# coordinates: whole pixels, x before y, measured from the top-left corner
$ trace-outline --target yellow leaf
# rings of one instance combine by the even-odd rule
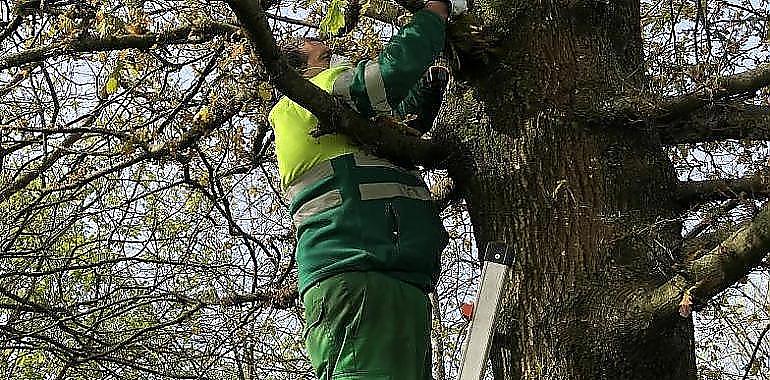
[[[112,94],[116,92],[118,88],[118,80],[115,76],[111,76],[108,80],[106,84],[106,93],[108,94]]]
[[[208,106],[203,106],[193,118],[193,122],[208,123],[210,119],[210,111]]]
[[[130,65],[128,69],[129,73],[131,76],[131,78],[135,79],[139,76],[139,72],[137,68],[133,65]]]
[[[74,23],[70,18],[63,14],[58,17],[58,29],[66,33],[70,32],[71,30],[75,28],[75,24]]]

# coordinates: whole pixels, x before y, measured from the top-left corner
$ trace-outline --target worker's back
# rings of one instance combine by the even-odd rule
[[[317,119],[308,111],[286,97],[282,97],[269,113],[269,121],[274,128],[276,152],[278,161],[282,187],[286,189],[294,180],[321,162],[343,154],[359,152],[358,148],[351,144],[349,139],[345,135],[335,134],[324,135],[319,138],[310,137],[310,132],[317,124]],[[324,91],[330,92],[336,78],[342,73],[351,68],[348,66],[338,66],[323,71],[309,80]]]
[[[377,271],[427,290],[432,288],[439,266],[439,254],[447,242],[447,236],[428,191],[418,172],[402,168],[386,160],[368,155],[352,145],[346,136],[335,134],[314,138],[308,134],[317,124],[317,119],[305,109],[284,96],[271,111],[270,120],[275,129],[277,153],[282,184],[291,202],[290,209],[297,231],[297,259],[300,292],[304,292],[311,284],[337,274],[352,271]],[[310,80],[329,93],[335,78],[350,68],[336,67],[324,71]]]
[[[438,276],[440,253],[449,240],[429,192],[420,175],[381,158],[365,155],[344,136],[334,135],[314,139],[308,135],[318,122],[306,110],[283,98],[271,113],[270,120],[276,130],[276,143],[282,182],[291,201],[290,210],[297,229],[297,262],[300,292],[305,306],[305,339],[308,355],[318,378],[426,380],[431,378],[430,331],[430,303],[427,296]],[[443,49],[448,5],[430,0],[387,44],[377,59],[359,62],[353,69],[334,68],[323,71],[312,79],[316,85],[342,99],[365,118],[376,114],[425,115],[422,132],[430,127],[441,98],[425,99],[438,86],[426,86],[420,79]],[[306,67],[328,67],[328,60],[319,59],[329,48],[306,40],[300,51],[306,54]]]

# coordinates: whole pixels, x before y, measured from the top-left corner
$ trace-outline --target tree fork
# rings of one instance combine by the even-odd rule
[[[688,292],[696,300],[704,302],[732,285],[759,265],[767,257],[770,250],[770,205],[766,205],[752,220],[749,224],[743,227],[708,253],[687,264],[683,275],[676,276],[639,300],[639,307],[643,307],[650,311],[655,317],[660,318],[671,315],[675,312],[684,293]]]

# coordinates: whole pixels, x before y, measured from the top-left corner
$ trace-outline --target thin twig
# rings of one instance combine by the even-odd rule
[[[770,330],[770,324],[768,324],[760,335],[755,346],[750,360],[746,367],[746,371],[743,376],[741,380],[745,380],[747,379],[752,367],[760,346],[765,336]]]

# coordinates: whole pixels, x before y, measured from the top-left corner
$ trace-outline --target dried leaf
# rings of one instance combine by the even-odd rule
[[[689,289],[683,295],[682,299],[679,304],[679,313],[683,318],[687,318],[691,315],[692,311],[692,297]]]
[[[128,24],[124,26],[125,31],[132,35],[142,35],[146,33],[146,30],[144,25],[137,23],[133,23],[135,24]]]

